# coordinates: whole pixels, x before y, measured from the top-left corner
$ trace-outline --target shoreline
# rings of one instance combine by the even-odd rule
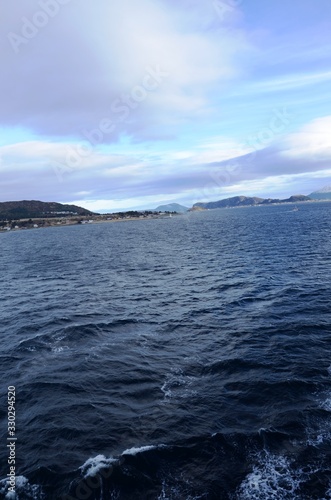
[[[38,225],[38,221],[48,221],[49,219],[40,218],[28,219],[20,219],[14,222],[26,222],[24,221],[32,220],[32,226],[24,227],[4,228],[0,228],[0,233],[9,233],[21,231],[42,229],[57,228],[72,226],[81,226],[98,224],[109,223],[129,222],[134,221],[159,220],[166,219],[174,217],[184,215],[180,213],[170,213],[172,214],[150,216],[144,217],[129,217],[105,219],[104,218],[100,219],[89,219],[77,220],[69,219],[68,221],[61,219],[52,219],[55,223],[50,223]]]
[[[106,216],[102,215],[96,215],[94,219],[80,216],[73,218],[64,219],[62,218],[40,218],[20,219],[13,221],[16,223],[21,223],[27,224],[19,227],[0,227],[0,234],[35,229],[45,229],[57,227],[79,226],[95,224],[112,223],[153,220],[159,220],[166,219],[178,216],[189,215],[193,213],[198,213],[219,210],[246,208],[252,208],[276,206],[292,206],[315,203],[331,202],[331,200],[308,200],[310,201],[289,202],[265,204],[245,205],[222,207],[211,209],[202,208],[194,209],[189,209],[186,213],[175,212],[140,215],[136,217],[129,216],[117,217],[111,217],[111,214]],[[28,221],[31,225],[27,225]]]

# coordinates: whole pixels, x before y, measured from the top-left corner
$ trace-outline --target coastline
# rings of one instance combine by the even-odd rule
[[[65,220],[63,219],[51,219],[39,218],[29,219],[33,222],[28,226],[14,227],[6,228],[4,227],[0,228],[0,233],[9,233],[21,231],[54,228],[58,228],[72,226],[81,226],[94,224],[113,223],[137,221],[156,220],[164,219],[184,215],[180,213],[174,213],[168,214],[160,214],[149,216],[127,217],[129,216],[123,217],[105,218],[102,216],[97,216],[93,219],[89,218],[83,219],[79,218]],[[22,219],[14,222],[26,222],[28,219]],[[41,222],[45,222],[42,225]]]
[[[0,234],[25,230],[40,229],[44,229],[54,227],[61,227],[108,223],[113,223],[149,220],[157,220],[186,215],[198,212],[203,212],[213,210],[224,210],[246,208],[256,208],[270,206],[293,206],[317,203],[331,202],[331,200],[317,200],[313,199],[308,201],[290,202],[275,203],[269,204],[245,205],[221,207],[211,209],[207,208],[190,208],[187,213],[175,212],[167,212],[149,213],[142,216],[140,211],[136,217],[124,215],[127,212],[119,212],[114,214],[96,215],[92,218],[79,216],[68,218],[42,218],[20,219],[13,221],[7,221],[6,227],[0,227]],[[11,223],[11,228],[7,225]],[[16,226],[12,227],[13,223]]]

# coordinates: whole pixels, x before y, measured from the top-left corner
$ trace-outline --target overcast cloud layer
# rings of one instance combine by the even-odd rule
[[[301,192],[306,194],[331,182],[331,145],[330,55],[331,3],[327,0],[294,0],[288,7],[276,1],[220,0],[148,0],[115,2],[107,0],[17,0],[3,4],[0,37],[0,47],[3,73],[0,82],[1,103],[0,112],[0,200],[39,199],[46,201],[74,202],[95,210],[113,210],[134,207],[151,207],[163,202],[177,201],[189,205],[197,201],[211,200],[239,194],[280,197]]]

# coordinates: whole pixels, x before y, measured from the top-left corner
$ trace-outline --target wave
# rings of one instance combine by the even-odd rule
[[[193,437],[174,444],[156,444],[137,446],[127,449],[117,456],[96,455],[89,458],[76,470],[58,477],[50,471],[40,470],[33,473],[29,479],[22,477],[18,478],[17,486],[18,500],[28,499],[39,500],[47,498],[76,499],[84,490],[88,499],[109,500],[107,499],[129,500],[144,498],[163,500],[199,499],[208,500],[226,499],[237,500],[297,500],[305,498],[327,499],[330,491],[328,451],[324,453],[309,445],[309,441],[296,441],[287,432],[271,429],[262,429],[257,433],[249,434],[228,434],[216,433],[207,436]],[[0,485],[0,492],[6,500],[10,498],[6,482],[2,481]]]
[[[135,319],[127,318],[110,321],[101,321],[93,323],[89,322],[65,326],[55,320],[51,325],[47,324],[45,328],[41,325],[28,326],[20,327],[23,333],[25,338],[18,340],[17,344],[7,344],[10,351],[23,355],[29,353],[53,353],[57,354],[66,351],[73,351],[78,347],[86,346],[88,351],[94,346],[98,347],[103,342],[121,342],[125,341],[127,335],[138,334],[151,328],[151,324],[146,324]],[[22,332],[18,331],[18,339]]]
[[[107,458],[103,455],[97,455],[99,456],[89,458],[79,469],[80,469],[84,477],[84,478],[91,477],[95,476],[103,470],[111,468],[113,464],[118,463],[118,460],[111,458]]]

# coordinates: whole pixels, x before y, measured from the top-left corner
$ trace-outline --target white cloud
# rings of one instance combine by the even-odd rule
[[[127,164],[129,160],[128,155],[118,154],[103,153],[98,150],[87,143],[71,142],[64,143],[60,142],[50,142],[39,140],[18,143],[0,147],[0,156],[3,160],[0,164],[0,170],[3,172],[12,172],[13,168],[18,168],[21,170],[29,170],[31,176],[42,168],[44,172],[51,171],[52,167],[58,164],[58,168],[62,168],[64,173],[76,175],[86,170],[92,173],[99,169],[106,170],[120,168],[128,168]],[[83,148],[87,145],[87,149]]]
[[[331,143],[330,139],[331,133],[331,116],[326,116],[324,117],[318,118],[303,126],[299,131],[289,135],[283,142],[283,154],[288,157],[295,158],[304,158],[310,160],[318,161],[330,159],[330,167],[331,165]]]
[[[290,74],[275,78],[257,81],[243,86],[240,90],[233,93],[233,95],[270,93],[275,92],[285,92],[330,81],[331,81],[331,71],[325,71],[323,72],[317,72]]]
[[[233,139],[224,137],[215,137],[199,145],[195,153],[193,162],[196,164],[200,164],[217,162],[221,162],[226,160],[230,160],[237,157],[245,155],[253,151],[253,148],[246,144],[243,144]]]
[[[230,25],[216,29],[219,20],[210,3],[202,6],[196,2],[188,16],[184,8],[177,8],[159,0],[124,0],[120,2],[98,1],[72,1],[61,7],[60,12],[32,37],[20,46],[16,55],[7,37],[9,31],[22,35],[22,15],[31,21],[40,7],[34,0],[16,0],[15,5],[9,2],[4,5],[2,16],[4,20],[0,29],[0,36],[7,44],[2,44],[1,54],[3,65],[9,68],[0,81],[0,94],[6,96],[0,111],[0,124],[7,126],[21,125],[44,135],[76,137],[84,127],[89,130],[98,127],[101,119],[108,118],[120,122],[115,132],[104,137],[104,142],[116,142],[120,133],[126,133],[137,140],[175,133],[189,117],[200,116],[210,111],[211,89],[219,89],[242,70],[236,57],[250,51],[251,47],[244,32]],[[150,68],[159,68],[166,74],[152,90],[148,91],[145,98],[132,102],[132,93],[138,96],[137,85],[141,87]],[[114,102],[129,113],[122,121],[123,112],[114,116]],[[130,94],[132,107],[125,100]],[[199,19],[199,15],[205,19],[202,23]]]
[[[296,194],[303,194],[308,195],[315,189],[320,188],[327,180],[331,179],[331,169],[295,174],[274,175],[252,180],[245,180],[228,185],[223,186],[220,194],[219,199],[240,195],[279,198],[284,198]],[[205,201],[211,201],[218,198],[213,197]]]

